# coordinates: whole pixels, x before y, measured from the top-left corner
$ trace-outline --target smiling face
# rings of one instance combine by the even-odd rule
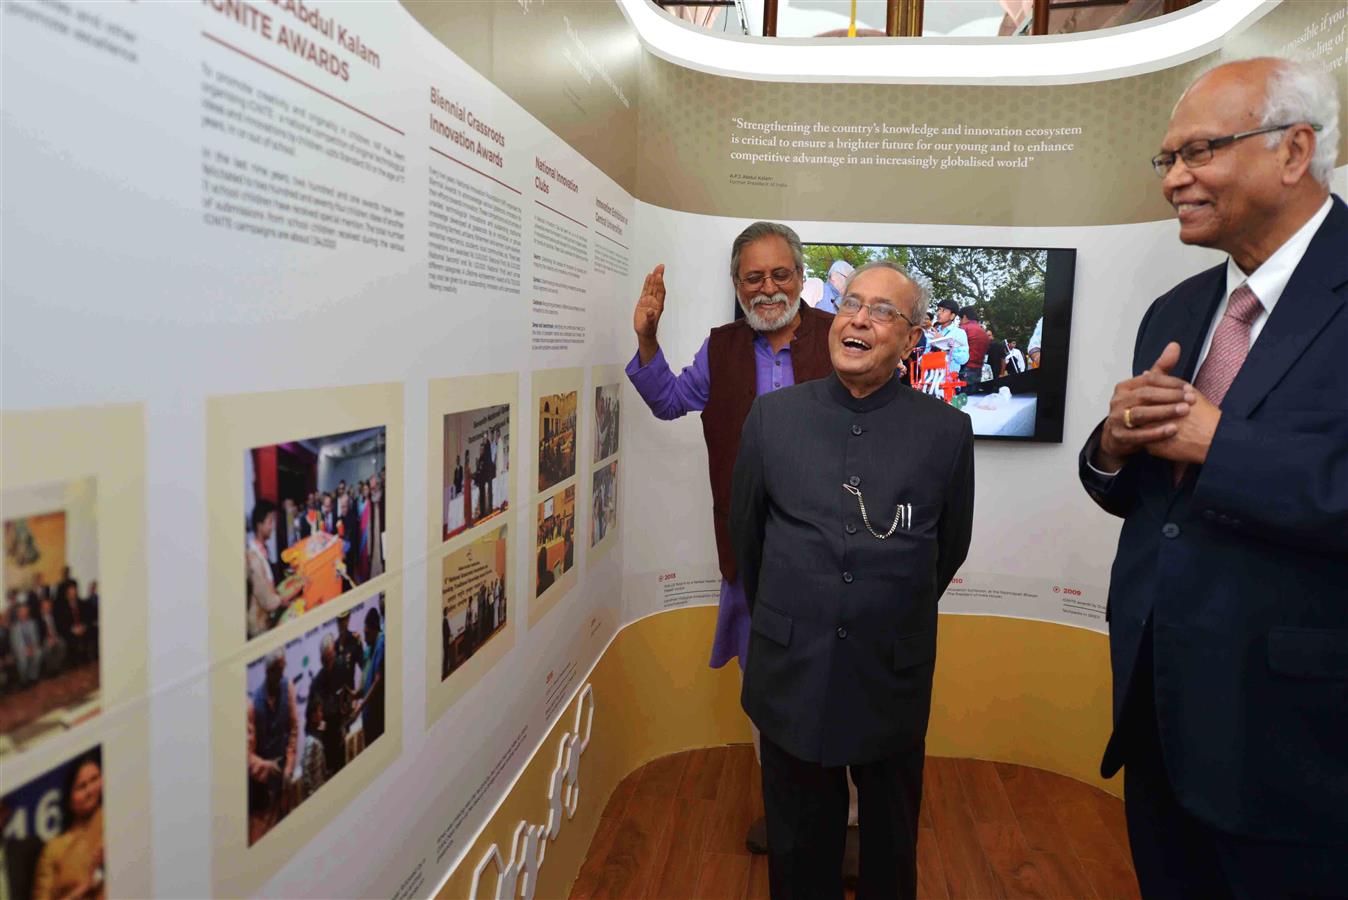
[[[755,331],[771,332],[791,324],[799,311],[802,278],[790,246],[785,239],[775,235],[770,235],[748,243],[741,249],[736,286],[737,298],[748,322]],[[781,283],[772,278],[752,287],[743,280],[754,273],[762,276],[768,276],[775,271],[791,272]]]
[[[835,315],[829,333],[829,344],[831,361],[841,380],[850,388],[859,387],[874,390],[892,378],[899,361],[913,348],[921,329],[900,318],[893,323],[883,324],[874,322],[865,308],[854,316]],[[918,286],[891,268],[867,269],[853,278],[846,296],[855,297],[864,305],[883,302],[891,305],[907,316],[913,316],[913,306],[918,294]]]
[[[1165,198],[1178,212],[1181,242],[1223,250],[1237,257],[1259,244],[1269,218],[1275,216],[1282,199],[1281,145],[1270,149],[1264,136],[1252,136],[1215,149],[1209,162],[1191,169],[1179,158],[1161,183]],[[1177,104],[1161,148],[1172,153],[1191,141],[1218,138],[1260,128],[1266,92],[1265,84],[1271,69],[1266,61],[1255,61],[1221,67],[1197,81]]]

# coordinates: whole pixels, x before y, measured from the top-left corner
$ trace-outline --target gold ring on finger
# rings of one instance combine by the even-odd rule
[[[1126,408],[1123,416],[1123,420],[1126,428],[1131,429],[1135,427],[1131,417],[1132,407]]]

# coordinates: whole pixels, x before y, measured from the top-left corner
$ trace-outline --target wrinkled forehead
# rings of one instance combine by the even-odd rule
[[[1257,73],[1223,67],[1197,80],[1182,96],[1174,108],[1163,143],[1164,148],[1173,149],[1192,140],[1215,138],[1259,127],[1262,122],[1265,93],[1263,80]]]
[[[796,263],[789,244],[784,238],[776,235],[769,235],[746,244],[741,251],[739,262],[739,270],[741,275],[751,272],[769,272],[776,269],[795,269]]]

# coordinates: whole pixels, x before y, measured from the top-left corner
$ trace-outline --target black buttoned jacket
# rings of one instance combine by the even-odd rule
[[[935,656],[938,600],[966,556],[971,534],[974,491],[973,438],[969,417],[941,401],[902,385],[897,377],[866,398],[854,399],[835,375],[758,397],[745,422],[734,473],[730,525],[740,572],[752,614],[752,631],[742,693],[743,708],[767,738],[798,758],[831,766],[876,761],[910,748],[926,737]],[[863,520],[858,499],[844,484],[858,488],[873,530],[886,534],[901,503],[903,516],[891,537],[877,540]]]

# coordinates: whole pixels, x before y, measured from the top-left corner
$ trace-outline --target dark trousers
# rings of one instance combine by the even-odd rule
[[[849,805],[847,775],[849,769],[857,787],[860,847],[860,864],[856,900],[890,900],[916,897],[916,849],[924,754],[924,743],[881,761],[847,767],[826,767],[796,758],[762,735],[761,758],[769,853],[770,892],[773,900],[836,900],[843,897],[842,867]]]
[[[1125,710],[1126,741],[1124,776],[1125,812],[1135,869],[1143,898],[1182,898],[1274,900],[1297,898],[1348,898],[1348,847],[1306,845],[1249,838],[1223,832],[1196,818],[1179,804],[1166,771],[1158,731],[1152,673],[1151,633],[1148,627]]]

